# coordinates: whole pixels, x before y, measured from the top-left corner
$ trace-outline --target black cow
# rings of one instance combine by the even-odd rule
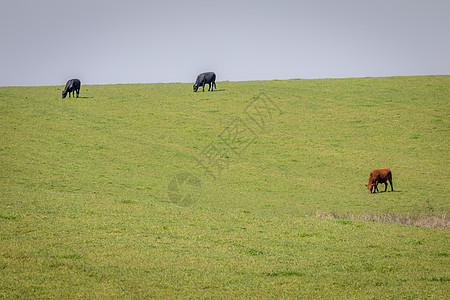
[[[76,97],[78,98],[81,85],[81,83],[79,79],[72,79],[67,82],[64,91],[62,92],[62,96],[63,100],[67,95],[67,92],[69,95],[69,99],[70,97],[71,92],[74,97],[75,95],[75,90],[77,94]]]
[[[213,91],[213,87],[217,89],[215,82],[216,78],[216,74],[213,72],[205,72],[207,73],[202,73],[197,76],[196,82],[193,87],[193,91],[196,92],[201,85],[203,88],[203,93],[205,84],[209,84],[208,92],[209,90]]]

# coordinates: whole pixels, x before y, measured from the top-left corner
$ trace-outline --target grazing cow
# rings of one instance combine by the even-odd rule
[[[216,74],[213,72],[205,72],[207,73],[202,73],[197,76],[196,82],[193,87],[193,91],[196,92],[201,85],[203,88],[203,93],[205,84],[209,84],[208,92],[209,90],[213,91],[213,87],[217,89],[215,82],[216,78]]]
[[[74,97],[75,95],[75,90],[76,92],[76,96],[78,99],[81,83],[79,79],[72,79],[67,82],[64,91],[62,92],[62,96],[63,100],[69,93],[69,99],[70,97],[71,92]]]
[[[391,186],[391,191],[393,191],[392,176],[391,170],[389,168],[385,168],[383,169],[376,169],[371,172],[369,178],[368,184],[364,185],[368,188],[370,194],[371,193],[375,193],[375,191],[379,191],[377,186],[380,182],[385,184],[385,192],[386,192],[388,184],[387,185],[388,180]]]

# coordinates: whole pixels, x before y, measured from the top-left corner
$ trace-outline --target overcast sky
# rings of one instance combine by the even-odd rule
[[[21,85],[63,85],[68,79],[79,78],[84,84],[144,83],[159,82],[194,82],[197,74],[206,71],[216,71],[218,81],[262,80],[300,78],[328,78],[450,74],[450,0],[283,0],[237,1],[125,0],[0,0],[0,86]]]

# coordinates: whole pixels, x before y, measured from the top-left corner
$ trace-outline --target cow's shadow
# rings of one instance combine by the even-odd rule
[[[227,90],[224,89],[217,89],[213,90],[213,92],[222,92]]]
[[[81,97],[77,97],[83,99],[94,98],[91,96],[79,96]]]

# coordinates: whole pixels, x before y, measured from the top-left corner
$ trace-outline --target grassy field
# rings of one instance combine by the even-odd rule
[[[217,82],[218,91],[193,93],[191,83],[82,86],[79,99],[61,99],[62,87],[0,87],[0,298],[281,298],[322,298],[449,299],[449,230],[354,220],[344,217],[388,214],[402,216],[442,216],[450,213],[449,190],[450,76],[408,77],[238,82]],[[392,169],[394,192],[369,194],[365,186],[371,169],[387,167]],[[345,216],[326,220],[315,216]]]

